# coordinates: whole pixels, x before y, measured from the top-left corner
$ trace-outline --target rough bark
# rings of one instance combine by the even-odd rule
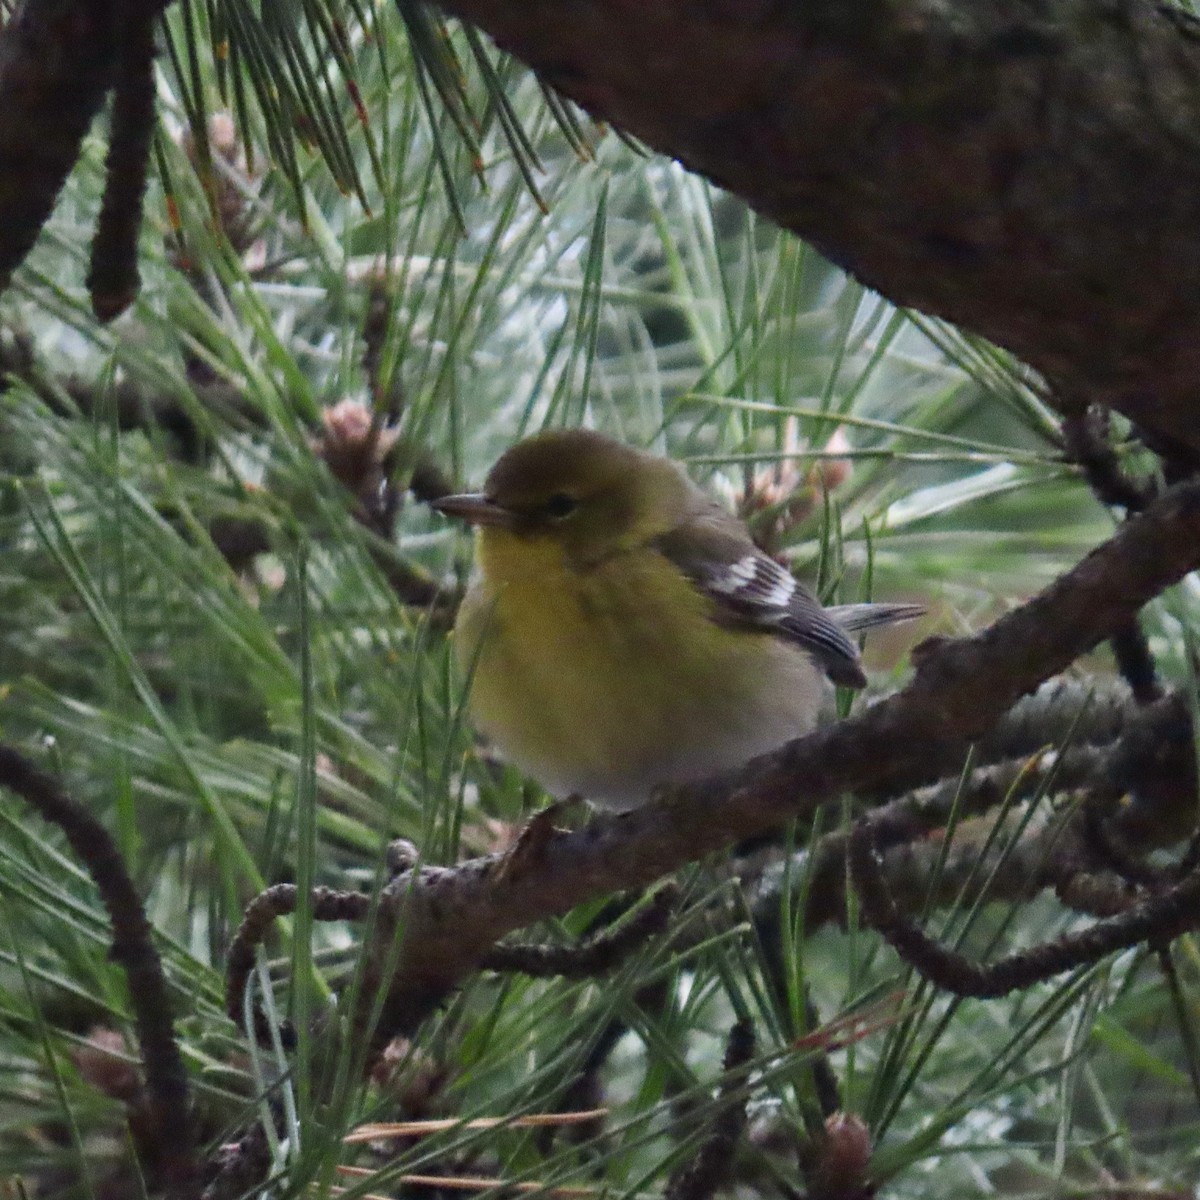
[[[445,8],[476,23],[563,93],[737,194],[896,302],[944,317],[1015,352],[1061,391],[1117,408],[1148,429],[1200,447],[1193,395],[1200,367],[1200,102],[1200,27],[1181,13],[1145,0],[658,0],[443,0]]]

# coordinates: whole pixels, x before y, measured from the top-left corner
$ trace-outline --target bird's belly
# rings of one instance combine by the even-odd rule
[[[476,723],[509,759],[557,795],[576,793],[607,807],[627,808],[645,801],[655,786],[695,780],[738,765],[807,731],[814,723],[823,687],[820,673],[806,653],[765,633],[720,628],[711,622],[706,602],[681,578],[679,595],[662,597],[674,620],[665,621],[644,603],[646,592],[625,562],[620,580],[606,581],[603,607],[569,577],[537,577],[538,597],[519,595],[520,580],[494,595],[489,612],[459,625],[467,634],[458,650],[468,670],[475,659],[470,706]],[[689,620],[678,621],[681,604]]]

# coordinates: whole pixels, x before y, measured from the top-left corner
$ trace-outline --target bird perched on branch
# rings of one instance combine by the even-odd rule
[[[836,684],[859,689],[867,683],[851,632],[920,615],[921,607],[907,604],[859,604],[825,609],[808,590],[754,544],[745,526],[702,491],[673,463],[592,431],[546,431],[513,446],[496,462],[481,493],[447,496],[433,506],[476,527],[478,575],[461,605],[454,633],[458,662],[471,681],[469,709],[477,725],[509,759],[559,797],[577,793],[596,804],[621,810],[644,803],[657,786],[698,780],[775,748],[814,727],[827,676]]]

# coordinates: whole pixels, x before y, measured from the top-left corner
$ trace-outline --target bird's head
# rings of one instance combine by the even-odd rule
[[[571,560],[581,564],[598,562],[616,552],[646,543],[675,527],[696,503],[697,490],[673,463],[651,455],[602,434],[583,430],[550,430],[513,445],[497,462],[488,475],[483,492],[443,497],[432,507],[479,527],[483,539],[510,537],[558,544]]]

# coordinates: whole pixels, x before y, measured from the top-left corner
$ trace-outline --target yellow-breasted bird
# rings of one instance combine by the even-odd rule
[[[576,793],[603,807],[628,808],[646,801],[656,786],[695,780],[735,766],[807,732],[815,724],[826,676],[841,685],[859,689],[867,683],[851,631],[918,616],[920,606],[860,604],[827,609],[785,569],[755,546],[745,526],[689,480],[676,464],[595,432],[557,429],[513,445],[493,466],[482,493],[447,496],[433,506],[477,528],[477,575],[462,604],[454,631],[458,662],[471,681],[469,708],[475,723],[509,759],[559,797]]]

